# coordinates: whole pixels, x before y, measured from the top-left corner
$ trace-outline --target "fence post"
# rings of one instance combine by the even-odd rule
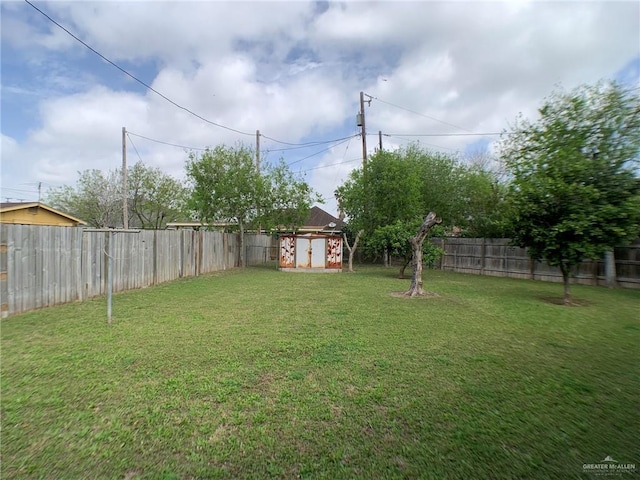
[[[158,267],[157,263],[158,247],[158,237],[157,239],[158,231],[154,229],[153,246],[153,285],[157,285],[158,283]]]
[[[530,256],[529,257],[530,280],[535,280],[535,260]]]
[[[8,248],[8,230],[5,228],[1,228],[0,231],[0,315],[3,319],[9,315],[9,310],[8,293],[9,289],[8,266],[8,258],[11,253]]]
[[[609,288],[615,286],[617,280],[616,275],[616,269],[615,258],[613,249],[605,251],[605,270],[606,284]]]
[[[483,236],[482,240],[481,249],[481,260],[480,258],[481,263],[481,267],[480,271],[481,275],[485,275],[485,267],[486,247],[486,240]]]
[[[203,239],[204,233],[202,230],[198,230],[197,235],[197,249],[198,253],[197,254],[198,258],[197,262],[197,269],[196,276],[200,275],[202,271],[203,258],[203,254],[204,248],[203,249],[204,237]]]
[[[107,243],[106,254],[108,258],[107,265],[107,321],[110,326],[112,323],[112,306],[113,284],[114,273],[113,270],[113,247],[115,232],[107,232]]]

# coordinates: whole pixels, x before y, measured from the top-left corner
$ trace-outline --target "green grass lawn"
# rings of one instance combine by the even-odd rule
[[[361,266],[355,274],[314,274],[286,273],[263,267],[223,272],[114,296],[114,325],[106,326],[106,299],[52,308],[3,320],[1,326],[2,479],[95,479],[290,478],[362,479],[375,478],[475,479],[588,478],[582,464],[600,462],[608,455],[622,463],[640,464],[640,291],[573,286],[574,297],[582,306],[563,307],[548,300],[563,295],[560,284],[425,271],[425,287],[440,297],[405,299],[389,295],[408,288],[409,280],[396,280],[396,270]]]

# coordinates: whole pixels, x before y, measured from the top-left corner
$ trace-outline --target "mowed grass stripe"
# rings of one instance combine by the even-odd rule
[[[599,463],[607,454],[622,462],[638,463],[639,397],[640,292],[574,286],[574,297],[584,306],[564,307],[548,301],[562,295],[558,284],[425,271],[425,286],[441,296],[427,299],[402,299],[390,295],[408,288],[409,280],[398,280],[393,270],[361,267],[357,273],[333,275],[285,273],[262,267],[223,272],[114,296],[114,325],[107,327],[105,299],[44,310],[2,320],[2,478],[168,478],[580,478],[583,463]]]

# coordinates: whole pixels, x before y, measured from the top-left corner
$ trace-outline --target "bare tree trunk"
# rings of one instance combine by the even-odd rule
[[[383,253],[383,263],[384,267],[388,267],[390,266],[389,257],[389,252],[387,247],[385,247]]]
[[[422,245],[430,229],[437,224],[441,223],[442,219],[438,218],[434,212],[429,212],[419,230],[416,236],[411,238],[410,242],[412,246],[412,260],[413,270],[412,283],[410,289],[404,294],[412,297],[425,294],[425,293],[422,287],[423,283],[422,279],[423,261],[423,254]]]
[[[565,305],[571,305],[570,282],[570,267],[564,263],[560,263],[560,267],[563,277],[564,292],[563,303]]]
[[[404,263],[400,269],[399,273],[399,277],[400,279],[404,279],[405,277],[405,272],[406,268],[409,264],[411,260],[411,258],[407,258]]]
[[[365,231],[361,229],[357,234],[354,241],[353,247],[350,246],[346,234],[343,234],[344,240],[349,252],[348,269],[349,272],[353,272],[353,257],[355,253],[359,240],[361,236]]]

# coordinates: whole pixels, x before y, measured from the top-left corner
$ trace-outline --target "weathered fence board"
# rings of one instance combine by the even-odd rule
[[[3,317],[39,308],[91,298],[107,293],[107,267],[109,250],[113,261],[114,292],[147,287],[186,276],[193,276],[234,267],[238,264],[239,243],[237,235],[210,231],[142,231],[135,233],[116,233],[100,231],[86,231],[82,228],[16,225],[2,224],[0,228],[0,312]],[[245,241],[245,257],[247,265],[256,265],[270,260],[265,252],[273,247],[273,238],[263,235],[247,235]]]
[[[8,231],[0,226],[0,315],[4,316],[4,315],[8,314],[8,280],[7,282],[8,274]]]
[[[527,254],[527,249],[510,245],[510,239],[450,238],[435,238],[431,241],[446,252],[440,259],[439,269],[467,273],[562,282],[562,275],[558,267],[552,267],[544,262],[532,261]],[[620,286],[632,288],[640,288],[640,239],[631,245],[615,249],[616,271],[616,283]],[[574,269],[572,279],[574,283],[593,285],[602,285],[606,284],[604,259],[586,260]]]

